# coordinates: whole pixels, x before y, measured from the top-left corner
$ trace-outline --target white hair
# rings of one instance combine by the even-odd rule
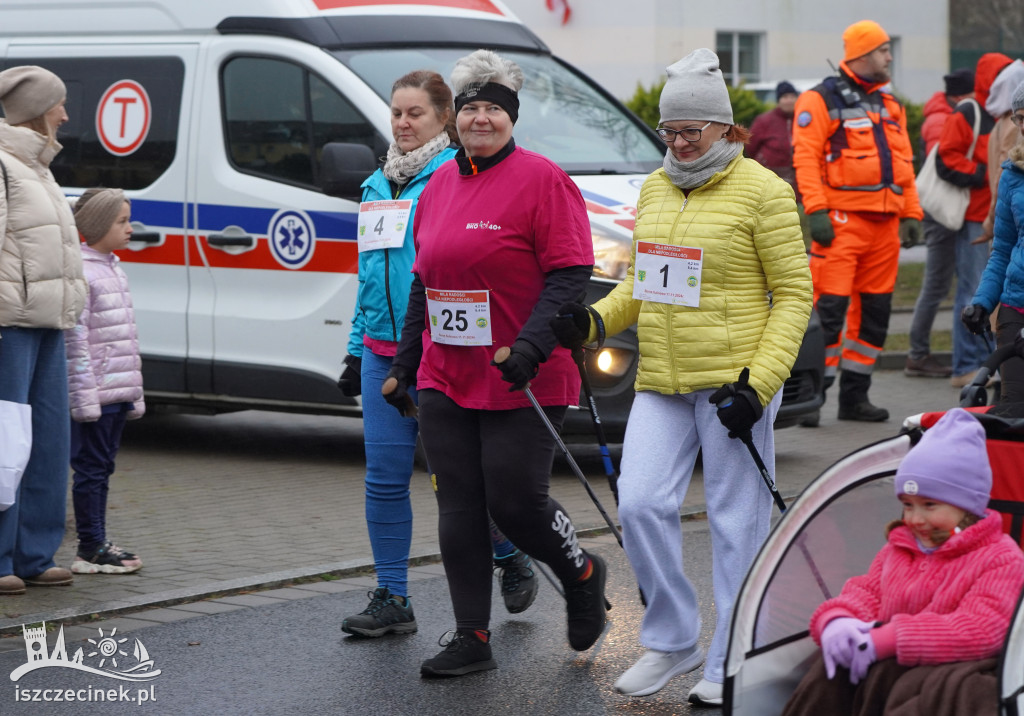
[[[468,89],[481,86],[489,82],[500,84],[518,93],[524,82],[522,70],[516,63],[503,58],[493,51],[481,49],[459,59],[453,68],[450,80],[455,95],[460,95]]]

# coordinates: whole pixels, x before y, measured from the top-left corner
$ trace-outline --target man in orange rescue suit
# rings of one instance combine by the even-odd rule
[[[869,402],[871,375],[886,338],[901,242],[912,245],[920,240],[922,212],[914,183],[913,155],[903,107],[887,88],[892,58],[889,36],[877,23],[866,20],[851,25],[843,32],[844,56],[838,76],[830,77],[798,98],[793,129],[795,171],[813,239],[810,256],[815,305],[823,326],[826,344],[825,389],[839,376],[839,420],[883,421],[889,418],[888,411]]]

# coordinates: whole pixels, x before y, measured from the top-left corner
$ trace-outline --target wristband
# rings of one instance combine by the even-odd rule
[[[606,336],[605,326],[602,318],[598,312],[591,305],[586,305],[587,310],[594,321],[597,329],[597,346],[598,350],[602,348],[604,344]]]

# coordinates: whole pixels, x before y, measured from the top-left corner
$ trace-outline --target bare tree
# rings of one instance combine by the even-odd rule
[[[1020,56],[1024,51],[1024,3],[1020,0],[949,0],[950,24],[950,43],[953,50],[999,51],[1015,56]]]

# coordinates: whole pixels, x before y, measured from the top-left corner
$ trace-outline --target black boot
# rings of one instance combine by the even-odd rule
[[[431,677],[459,676],[478,671],[498,668],[496,662],[493,658],[489,642],[490,632],[485,630],[459,629],[453,632],[448,632],[439,640],[439,644],[446,647],[434,657],[423,662],[421,666],[421,677]]]
[[[883,408],[873,405],[868,398],[868,393],[871,383],[871,375],[845,370],[840,373],[840,383],[838,420],[846,420],[868,422],[881,422],[889,419],[889,412]]]
[[[886,409],[873,405],[870,401],[866,400],[850,405],[840,404],[838,412],[838,419],[841,420],[871,422],[879,422],[889,420],[889,413]]]

